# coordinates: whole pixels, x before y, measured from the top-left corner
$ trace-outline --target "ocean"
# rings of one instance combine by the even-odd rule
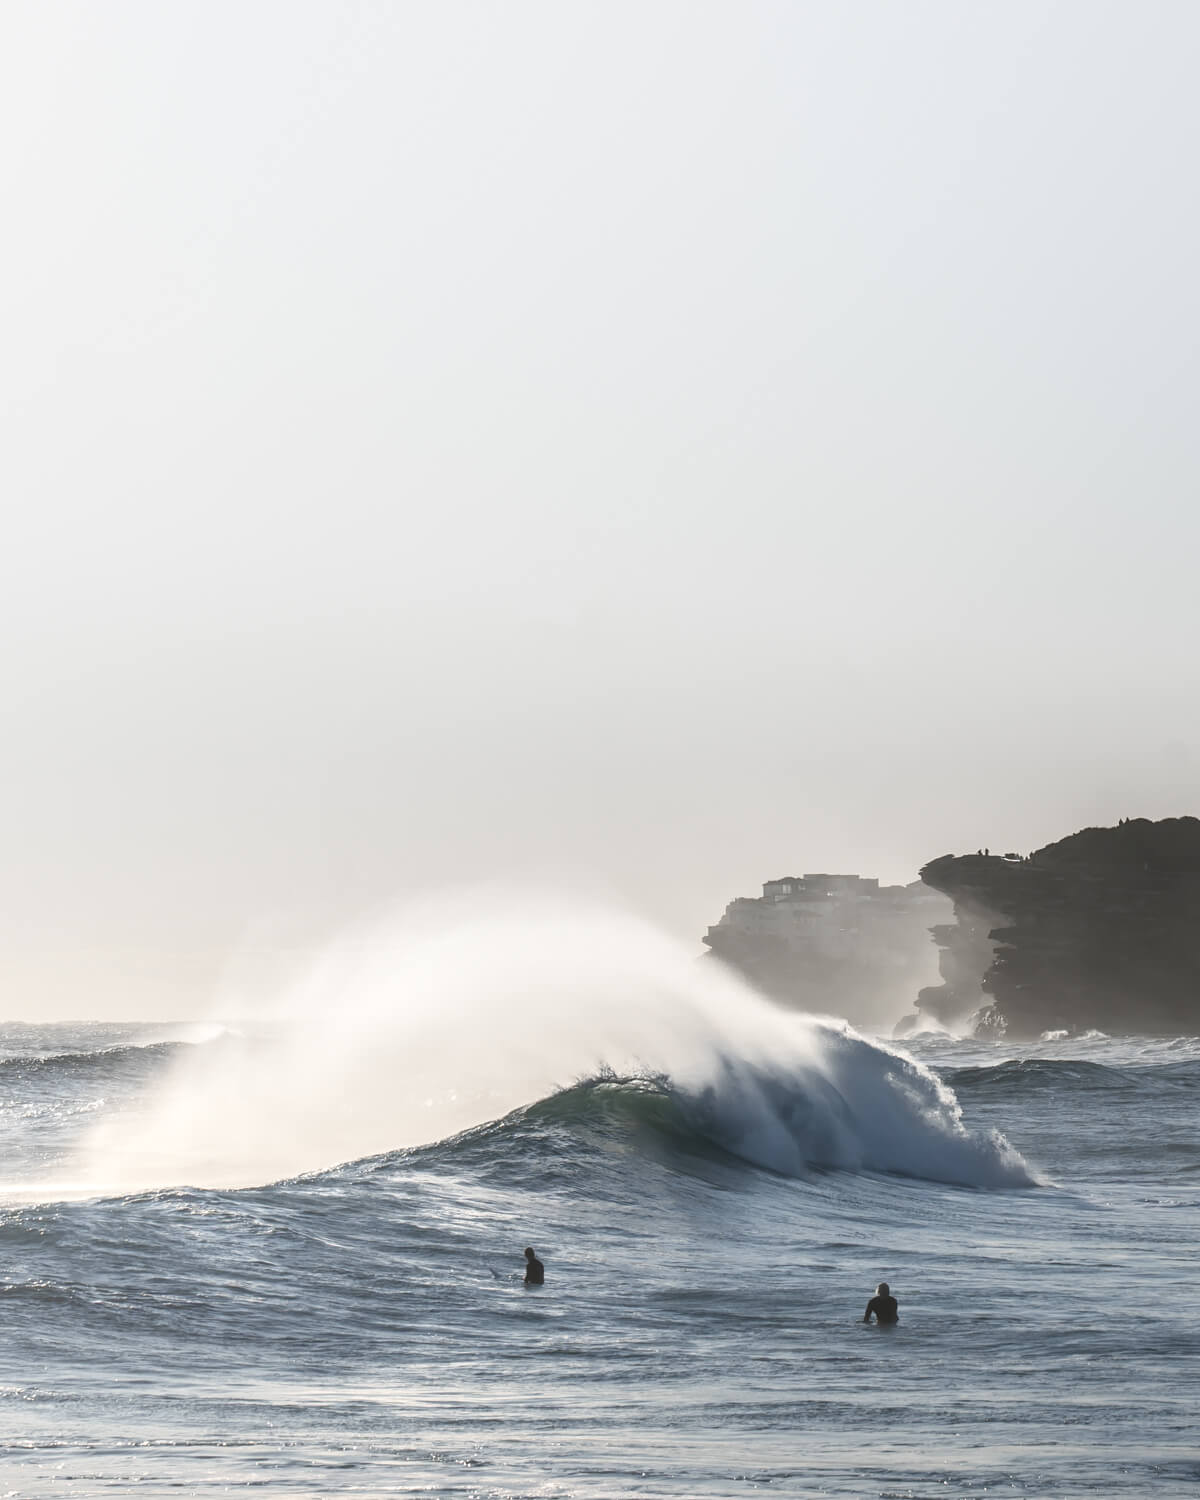
[[[1200,1482],[1197,1400],[1200,1037],[1054,1037],[1023,1046],[924,1034],[897,1044],[777,1009],[628,920],[509,922],[501,912],[492,926],[457,920],[350,939],[269,1013],[192,1024],[6,1024],[0,1028],[0,1425],[0,1493],[10,1496],[188,1495],[554,1497],[743,1496],[1193,1496]],[[898,1327],[863,1326],[864,1305],[882,1279],[900,1300]],[[526,1244],[546,1262],[546,1286],[527,1290],[520,1278]]]

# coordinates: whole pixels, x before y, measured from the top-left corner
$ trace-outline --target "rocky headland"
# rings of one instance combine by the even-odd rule
[[[881,886],[877,878],[848,874],[809,873],[782,877],[764,883],[761,897],[742,897],[730,902],[719,922],[709,928],[703,940],[711,955],[749,980],[759,990],[787,1007],[841,1016],[858,1026],[887,1028],[923,982],[934,975],[935,955],[929,936],[932,924],[951,922],[952,903],[919,881],[901,886]]]
[[[1160,820],[1128,819],[1114,827],[1085,829],[1027,855],[947,855],[929,862],[920,872],[923,883],[954,901],[954,922],[932,927],[943,983],[920,990],[917,1012],[901,1029],[911,1029],[926,1019],[955,1028],[970,1023],[977,1034],[1023,1039],[1050,1032],[1167,1033],[1200,1032],[1200,818],[1184,817]]]

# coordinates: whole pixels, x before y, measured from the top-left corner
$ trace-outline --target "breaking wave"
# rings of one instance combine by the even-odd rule
[[[235,1187],[262,1184],[389,1152],[442,1142],[520,1111],[607,1110],[666,1110],[672,1129],[769,1171],[796,1176],[816,1168],[889,1173],[977,1187],[1028,1187],[1036,1176],[1001,1135],[969,1129],[953,1092],[929,1069],[895,1048],[863,1038],[843,1024],[780,1010],[715,965],[707,965],[639,920],[552,897],[520,898],[489,892],[405,912],[352,934],[332,949],[277,1013],[212,1047],[190,1047],[173,1055],[140,1109],[99,1125],[73,1172],[108,1193],[178,1185]]]
[[[875,1172],[979,1188],[1033,1187],[1039,1178],[1000,1133],[968,1130],[954,1095],[923,1067],[847,1031],[831,1031],[827,1039],[836,1063],[830,1071],[763,1068],[735,1058],[722,1058],[711,1081],[698,1088],[680,1088],[667,1076],[597,1075],[425,1151],[429,1157],[444,1155],[450,1150],[507,1149],[514,1144],[536,1155],[563,1131],[585,1139],[598,1133],[634,1141],[643,1136],[682,1154],[720,1154],[783,1176],[802,1177],[816,1171]]]

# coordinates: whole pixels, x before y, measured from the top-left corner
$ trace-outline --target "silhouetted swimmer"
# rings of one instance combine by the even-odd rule
[[[898,1323],[898,1306],[896,1298],[891,1295],[888,1283],[882,1282],[876,1287],[876,1295],[868,1302],[863,1322],[870,1323],[873,1314],[879,1325],[893,1325]]]
[[[543,1262],[537,1258],[533,1249],[528,1246],[524,1251],[526,1262],[524,1284],[528,1286],[540,1286],[544,1284],[545,1276],[545,1270]]]

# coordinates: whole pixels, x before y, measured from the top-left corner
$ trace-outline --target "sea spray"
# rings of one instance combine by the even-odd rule
[[[330,947],[281,1001],[201,1046],[186,1048],[136,1109],[98,1124],[70,1175],[104,1193],[173,1185],[236,1186],[265,1182],[377,1153],[432,1142],[495,1118],[599,1073],[664,1078],[707,1124],[714,1142],[759,1166],[796,1175],[813,1166],[891,1172],[981,1186],[1026,1185],[1032,1174],[1002,1137],[977,1135],[965,1127],[955,1097],[926,1069],[896,1049],[867,1040],[840,1024],[781,1010],[716,964],[703,961],[636,918],[545,893],[521,894],[484,886],[424,901],[359,924]]]

